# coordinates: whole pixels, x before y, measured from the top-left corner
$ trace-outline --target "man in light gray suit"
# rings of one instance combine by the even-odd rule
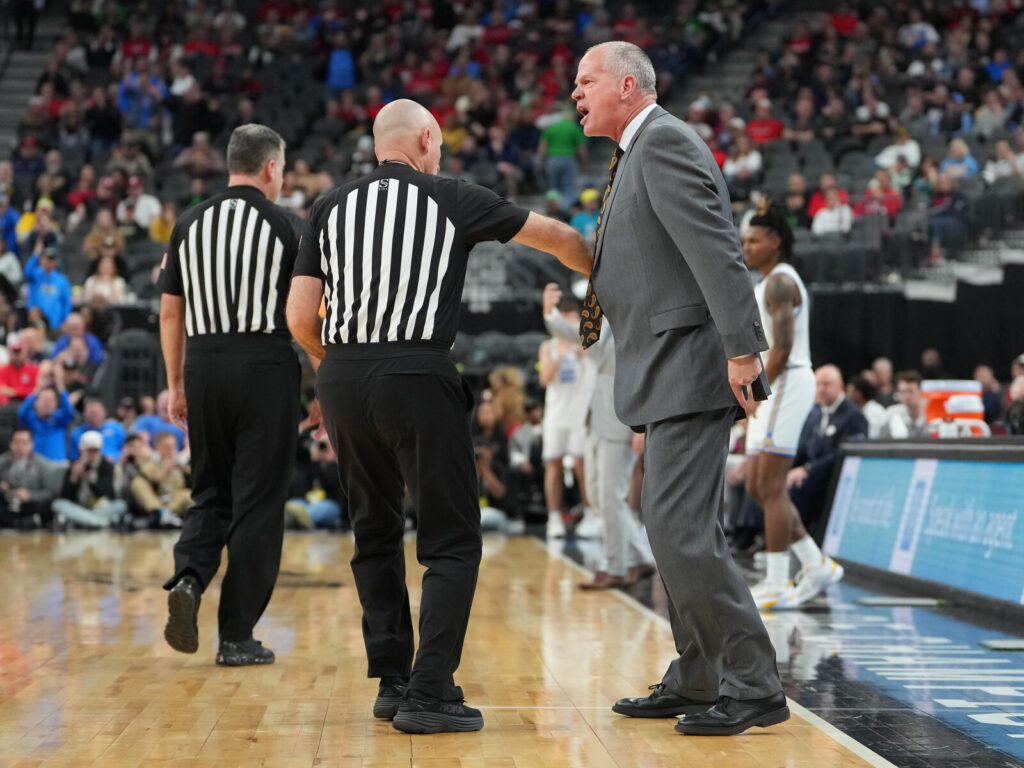
[[[620,420],[646,435],[643,513],[654,555],[670,599],[670,615],[678,655],[649,697],[622,699],[612,709],[634,717],[663,717],[684,714],[675,730],[692,735],[728,735],[785,721],[789,715],[769,637],[718,523],[730,429],[740,406],[750,409],[745,390],[762,372],[758,353],[767,347],[723,178],[707,146],[689,126],[656,105],[654,66],[638,46],[614,41],[591,48],[580,62],[573,94],[586,136],[608,136],[618,143],[599,227],[594,266],[580,330],[584,347],[599,339],[603,313],[615,327],[616,351],[615,408]]]

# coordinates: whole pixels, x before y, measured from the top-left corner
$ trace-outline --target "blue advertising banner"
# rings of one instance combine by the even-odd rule
[[[824,544],[828,554],[863,564],[937,582],[1016,603],[1024,603],[1024,463],[857,456],[844,457]]]

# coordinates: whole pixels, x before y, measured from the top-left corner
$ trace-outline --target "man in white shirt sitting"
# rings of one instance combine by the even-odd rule
[[[888,420],[879,433],[881,439],[917,439],[928,438],[930,433],[925,413],[926,401],[922,394],[921,385],[922,377],[916,370],[899,372],[896,378],[900,402],[887,408]]]

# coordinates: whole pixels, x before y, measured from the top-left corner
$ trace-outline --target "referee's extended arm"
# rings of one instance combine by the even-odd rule
[[[531,211],[521,230],[512,238],[517,242],[552,254],[563,264],[589,278],[593,264],[593,249],[576,229],[560,221],[536,213]]]
[[[293,277],[286,306],[286,316],[289,329],[295,338],[308,355],[314,371],[318,370],[320,362],[326,355],[321,336],[323,320],[318,316],[317,311],[323,296],[323,281],[319,278],[299,275]]]
[[[185,305],[183,296],[163,293],[161,297],[160,316],[160,334],[170,399],[168,405],[169,417],[174,424],[186,431],[187,409],[183,372],[185,335]]]

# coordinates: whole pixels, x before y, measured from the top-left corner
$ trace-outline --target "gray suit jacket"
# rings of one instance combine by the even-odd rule
[[[767,350],[749,273],[743,262],[740,241],[733,223],[727,186],[708,147],[687,124],[656,106],[633,137],[619,165],[606,207],[592,275],[594,289],[603,311],[615,328],[616,354],[615,409],[622,422],[636,428],[672,417],[738,405],[728,382],[727,359]]]

